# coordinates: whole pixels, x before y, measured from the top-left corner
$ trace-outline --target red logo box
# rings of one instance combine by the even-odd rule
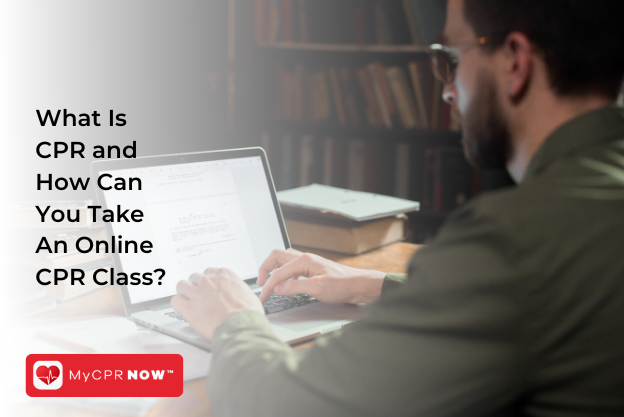
[[[179,397],[183,392],[183,357],[177,354],[31,354],[26,357],[26,393],[32,397]]]

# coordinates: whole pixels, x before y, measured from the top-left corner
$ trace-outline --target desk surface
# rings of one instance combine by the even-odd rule
[[[407,243],[397,243],[357,256],[351,256],[315,250],[309,251],[342,264],[358,268],[379,270],[386,272],[405,272],[407,263],[413,254],[421,246]],[[210,405],[204,387],[206,379],[202,379],[185,382],[183,395],[176,398],[166,398],[146,414],[150,417],[180,417],[211,416]],[[109,287],[60,305],[60,309],[39,317],[46,318],[74,317],[88,315],[125,315],[118,288]],[[20,409],[22,416],[41,416],[52,417],[57,416],[72,417],[76,416],[103,417],[113,415],[106,413],[88,411],[60,406],[33,404]]]

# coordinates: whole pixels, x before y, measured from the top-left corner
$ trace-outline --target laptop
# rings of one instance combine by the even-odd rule
[[[100,161],[91,163],[91,174],[95,183],[101,178],[102,187],[95,187],[99,205],[115,213],[127,210],[126,216],[129,220],[133,210],[139,210],[143,213],[142,222],[124,221],[105,223],[108,233],[124,246],[126,241],[133,240],[139,248],[135,254],[134,244],[128,245],[131,250],[113,253],[114,277],[137,277],[133,281],[152,279],[152,285],[127,285],[119,285],[125,311],[130,320],[208,351],[210,344],[193,330],[187,322],[171,308],[170,300],[176,293],[176,283],[208,267],[223,267],[231,269],[259,296],[261,289],[256,283],[259,266],[275,248],[286,249],[290,246],[266,156],[261,147],[230,150]],[[339,329],[361,317],[362,306],[327,304],[305,295],[280,297],[273,294],[264,308],[275,334],[282,341],[293,344],[311,339],[321,334]],[[154,247],[147,253],[141,252],[140,247],[143,241],[150,241]]]

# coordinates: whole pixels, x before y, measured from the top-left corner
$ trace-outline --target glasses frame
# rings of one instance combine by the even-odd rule
[[[450,84],[454,82],[456,70],[459,63],[459,58],[456,50],[463,49],[491,44],[491,39],[486,37],[481,37],[475,40],[460,42],[450,45],[446,45],[435,43],[428,46],[427,50],[431,63],[431,67],[434,77],[443,84]],[[443,53],[447,55],[447,67],[445,71],[447,75],[443,75],[440,71],[440,63],[438,60],[438,53]]]

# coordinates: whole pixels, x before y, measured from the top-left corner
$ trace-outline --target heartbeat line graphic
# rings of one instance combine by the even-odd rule
[[[46,376],[41,376],[37,375],[37,376],[41,381],[46,383],[46,385],[47,385],[51,384],[54,380],[58,379],[58,375],[56,376],[53,375],[53,372],[50,368],[48,371],[48,375]]]

